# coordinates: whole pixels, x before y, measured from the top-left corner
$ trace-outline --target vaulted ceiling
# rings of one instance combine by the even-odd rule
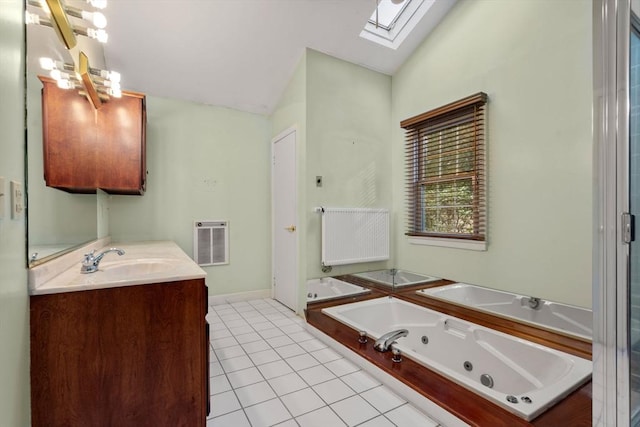
[[[123,89],[139,91],[151,95],[189,100],[206,104],[219,105],[254,113],[269,114],[277,103],[303,52],[308,47],[347,61],[387,74],[393,74],[448,11],[456,0],[437,0],[397,51],[363,39],[359,35],[376,5],[374,0],[110,0],[107,10],[109,40],[104,49],[107,68],[121,72]]]

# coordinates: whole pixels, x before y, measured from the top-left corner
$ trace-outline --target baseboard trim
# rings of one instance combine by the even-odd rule
[[[271,298],[272,294],[271,289],[264,289],[260,290],[250,291],[228,294],[219,295],[211,296],[213,295],[208,296],[208,303],[210,306],[255,299],[267,298]]]

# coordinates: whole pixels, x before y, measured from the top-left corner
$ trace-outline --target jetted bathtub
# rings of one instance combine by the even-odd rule
[[[432,276],[424,275],[403,270],[388,269],[386,270],[378,270],[354,274],[353,276],[371,281],[382,285],[399,287],[431,282],[441,280],[440,278]]]
[[[536,417],[589,379],[592,371],[591,361],[536,344],[392,297],[384,297],[322,309],[325,314],[359,331],[366,331],[367,335],[375,339],[390,331],[405,329],[409,331],[408,336],[399,338],[394,346],[405,356],[446,377],[528,421]]]
[[[417,291],[418,295],[427,296],[488,312],[501,315],[535,325],[541,326],[586,339],[592,340],[592,311],[585,308],[543,300],[521,295],[463,283],[455,283],[448,285]]]
[[[307,302],[309,303],[330,300],[350,296],[362,295],[371,292],[369,289],[342,281],[331,277],[326,278],[312,279],[307,281]]]

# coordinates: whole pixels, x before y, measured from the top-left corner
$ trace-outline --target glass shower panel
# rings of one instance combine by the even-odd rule
[[[630,212],[635,218],[640,219],[640,42],[639,29],[634,26],[631,32],[630,49],[629,98],[630,105],[629,128],[630,146],[629,161],[629,198]],[[629,260],[630,264],[629,314],[630,318],[629,330],[630,366],[630,399],[631,426],[640,426],[640,248],[638,238],[630,244]]]

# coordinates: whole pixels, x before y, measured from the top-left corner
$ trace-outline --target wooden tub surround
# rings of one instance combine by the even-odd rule
[[[307,305],[306,316],[308,324],[329,336],[386,372],[399,379],[417,392],[472,426],[577,426],[592,426],[592,384],[590,380],[532,421],[528,422],[456,383],[406,357],[399,363],[393,363],[391,352],[381,353],[374,350],[372,340],[365,344],[358,343],[358,332],[322,313],[322,308],[392,295],[397,298],[524,339],[587,359],[591,360],[591,342],[483,312],[415,294],[416,290],[453,283],[447,280],[426,284],[407,286],[395,291],[390,288],[378,285],[356,277],[346,275],[335,278],[372,289],[370,294]]]

